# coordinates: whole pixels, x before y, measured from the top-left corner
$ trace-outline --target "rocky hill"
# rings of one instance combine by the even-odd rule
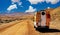
[[[58,29],[56,28],[60,29],[60,7],[57,8],[56,7],[53,11],[49,12],[51,13],[51,23],[50,27],[54,28]]]

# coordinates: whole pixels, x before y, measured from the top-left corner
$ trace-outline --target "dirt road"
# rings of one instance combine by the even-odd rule
[[[59,31],[57,34],[57,32],[51,33],[44,33],[38,32],[34,29],[33,22],[32,20],[23,20],[21,21],[20,21],[13,25],[3,29],[0,31],[0,35],[60,35]],[[15,22],[14,21],[14,23],[15,23]],[[12,24],[13,24],[13,23],[12,22]]]
[[[35,30],[33,26],[33,25],[32,21],[28,20],[30,21],[26,20],[22,20],[24,21],[19,21],[21,22],[17,23],[16,24],[6,28],[7,29],[4,28],[1,32],[0,30],[0,35],[39,35]]]

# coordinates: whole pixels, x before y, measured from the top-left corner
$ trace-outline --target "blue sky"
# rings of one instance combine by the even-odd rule
[[[12,0],[0,0],[0,13],[4,13],[9,11],[9,12],[28,12],[29,11],[30,12],[30,11],[39,11],[39,10],[42,10],[45,9],[45,8],[50,7],[50,8],[56,8],[60,6],[60,0],[58,0],[58,1],[56,0],[52,2],[52,0],[51,1],[43,0],[43,1],[40,1],[40,0],[33,0],[33,1],[32,0],[20,0],[16,2],[12,1]],[[11,6],[11,5],[15,5],[15,8],[14,8],[10,10],[8,9],[10,5]],[[20,5],[19,4],[20,3]],[[40,2],[39,1],[40,1]],[[57,1],[57,2],[56,1]],[[19,2],[19,3],[18,2]],[[13,4],[12,4],[13,3]],[[8,9],[8,10],[7,10]]]

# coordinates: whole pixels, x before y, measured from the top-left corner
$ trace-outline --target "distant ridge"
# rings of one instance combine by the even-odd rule
[[[5,13],[1,14],[0,15],[1,16],[10,16],[8,17],[12,16],[10,17],[18,16],[16,17],[21,16],[32,15],[33,17],[34,13],[27,13],[19,12],[15,12],[13,13],[7,13],[3,14]]]

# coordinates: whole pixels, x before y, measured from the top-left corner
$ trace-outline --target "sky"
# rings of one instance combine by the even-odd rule
[[[50,8],[56,8],[60,6],[60,0],[0,0],[0,13],[6,13],[19,12],[35,12],[41,10],[43,10],[49,7]]]

